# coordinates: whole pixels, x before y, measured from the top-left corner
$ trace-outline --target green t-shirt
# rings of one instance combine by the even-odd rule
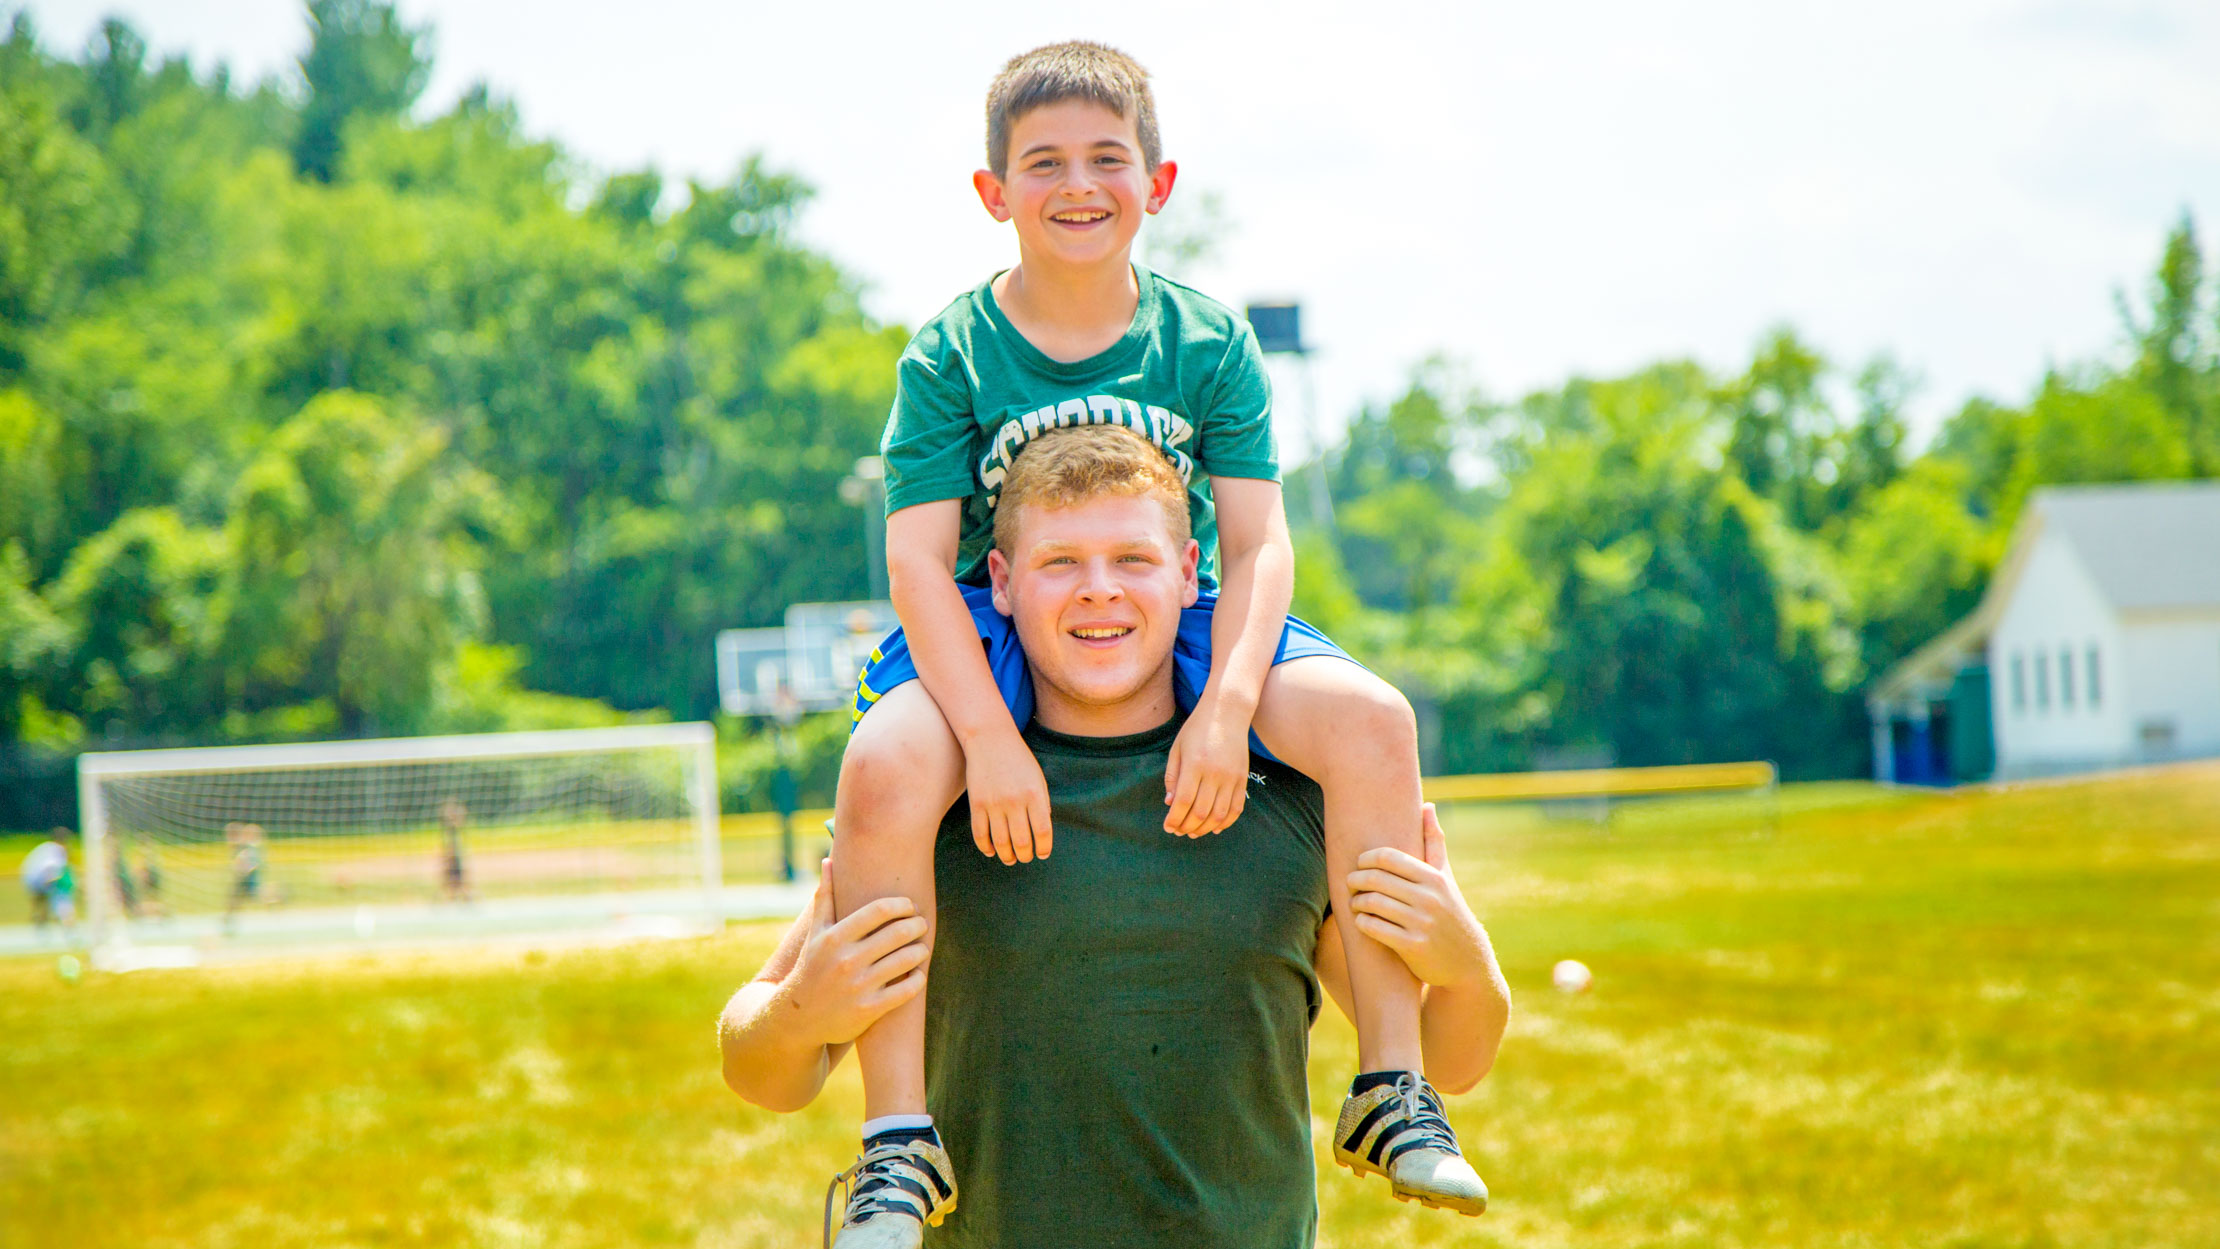
[[[888,512],[949,498],[964,500],[956,579],[984,585],[994,506],[1011,460],[1023,445],[1045,430],[1077,424],[1116,423],[1138,430],[1167,453],[1187,481],[1194,536],[1201,543],[1203,586],[1214,587],[1217,553],[1213,503],[1206,477],[1279,478],[1271,428],[1269,384],[1255,335],[1244,319],[1205,295],[1134,265],[1139,298],[1132,324],[1117,344],[1087,360],[1063,364],[1041,353],[1011,325],[993,298],[991,279],[952,303],[918,331],[899,361],[897,394],[882,440]]]
[[[1180,722],[1121,738],[1073,738],[1032,725],[1024,733],[1047,778],[1057,836],[1050,858],[1008,867],[974,849],[966,804],[958,803],[941,827],[936,854],[939,926],[927,1004],[927,1100],[951,1152],[960,1194],[957,1209],[925,1238],[927,1249],[1296,1249],[1314,1244],[1316,1204],[1306,1071],[1308,1036],[1322,998],[1312,959],[1327,905],[1321,790],[1305,776],[1254,755],[1245,814],[1226,832],[1192,841],[1163,832],[1162,778]]]

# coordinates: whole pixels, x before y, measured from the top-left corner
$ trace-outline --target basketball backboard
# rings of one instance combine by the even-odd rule
[[[784,627],[726,630],[718,635],[717,650],[720,698],[727,713],[737,715],[779,715],[782,701],[790,701],[790,710],[829,710],[847,706],[854,695],[857,676],[873,650],[898,623],[890,602],[868,601],[790,604]]]

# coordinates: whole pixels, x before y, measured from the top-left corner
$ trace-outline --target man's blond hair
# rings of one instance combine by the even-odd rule
[[[1157,447],[1135,431],[1119,424],[1070,426],[1045,432],[1025,445],[1014,459],[1001,491],[994,518],[994,545],[1009,557],[1013,552],[1019,507],[1065,508],[1106,496],[1155,498],[1162,507],[1175,547],[1183,548],[1191,535],[1186,486],[1175,467]]]
[[[1012,58],[991,85],[986,104],[988,164],[997,178],[1007,177],[1011,132],[1018,119],[1036,109],[1075,98],[1104,106],[1134,125],[1145,170],[1153,172],[1161,160],[1161,146],[1153,97],[1146,70],[1126,54],[1100,43],[1072,41],[1037,48]]]

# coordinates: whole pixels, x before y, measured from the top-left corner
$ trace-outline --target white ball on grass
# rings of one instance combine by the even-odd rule
[[[1564,960],[1555,964],[1552,971],[1552,982],[1557,989],[1568,994],[1575,994],[1587,991],[1592,985],[1593,977],[1589,967],[1576,960]]]

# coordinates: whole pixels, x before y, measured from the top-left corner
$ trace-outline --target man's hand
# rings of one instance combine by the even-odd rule
[[[966,784],[975,844],[981,853],[1009,865],[1050,856],[1053,840],[1047,785],[1040,766],[1013,727],[1009,732],[988,735],[966,749]]]
[[[1436,986],[1463,986],[1489,979],[1495,974],[1495,957],[1487,933],[1469,908],[1449,867],[1443,835],[1433,803],[1423,806],[1424,862],[1393,848],[1374,848],[1358,856],[1358,869],[1349,875],[1350,905],[1357,930],[1395,951],[1420,980]]]
[[[801,1013],[797,1031],[835,1045],[852,1041],[884,1014],[916,996],[924,988],[928,950],[923,941],[928,926],[908,898],[890,897],[873,901],[836,922],[829,864],[826,859],[812,901],[810,931],[792,972],[780,985],[781,1006]]]
[[[1192,838],[1216,833],[1232,825],[1244,811],[1248,781],[1250,717],[1226,706],[1222,700],[1206,697],[1199,702],[1178,735],[1171,749],[1165,779],[1168,811],[1163,827],[1167,832]]]

